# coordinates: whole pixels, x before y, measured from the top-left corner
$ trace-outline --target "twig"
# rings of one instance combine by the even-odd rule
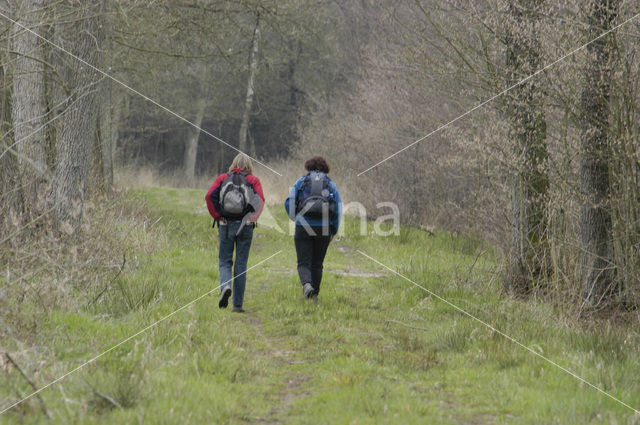
[[[4,354],[6,358],[28,383],[36,393],[38,390],[37,386],[34,383],[26,374],[22,369],[16,362],[9,354],[10,353],[6,352]],[[51,419],[51,416],[43,400],[39,394],[35,394],[40,403],[42,411],[47,418]]]
[[[386,322],[389,322],[399,324],[408,328],[414,329],[418,330],[431,331],[431,329],[409,325],[403,322],[397,320],[391,319],[387,319]]]
[[[122,409],[123,407],[114,399],[110,396],[106,394],[100,392],[87,381],[83,378],[84,383],[88,385],[94,394],[100,398],[101,398],[109,403],[113,406],[117,408]]]
[[[435,236],[435,233],[430,229],[427,226],[421,225],[420,224],[419,229],[425,232],[430,236]]]
[[[111,279],[109,283],[107,283],[100,293],[96,295],[96,296],[92,301],[87,304],[87,308],[88,307],[96,302],[106,291],[111,285],[119,276],[123,270],[124,267],[126,263],[126,254],[123,254],[123,261],[118,271],[115,276]]]
[[[469,269],[466,280],[468,282],[470,282],[472,272],[478,260],[487,250],[485,250],[478,253]]]

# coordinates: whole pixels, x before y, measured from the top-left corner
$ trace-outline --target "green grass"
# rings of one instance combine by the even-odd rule
[[[380,237],[359,234],[359,223],[347,218],[345,235],[332,243],[325,264],[325,272],[319,304],[303,301],[295,272],[295,254],[292,238],[273,229],[289,227],[280,206],[271,208],[274,219],[256,229],[250,267],[280,250],[280,254],[249,272],[244,316],[217,309],[217,293],[204,298],[120,346],[40,394],[53,419],[46,420],[35,397],[0,416],[0,424],[73,423],[103,424],[124,423],[166,424],[185,423],[396,424],[400,423],[625,424],[639,423],[633,412],[523,349],[403,279],[388,272],[358,253],[359,249],[636,408],[640,406],[640,366],[638,324],[586,327],[561,323],[549,306],[500,297],[494,254],[479,241],[440,232],[432,234],[404,227],[398,236]],[[95,303],[80,302],[77,308],[57,308],[41,313],[32,305],[21,307],[37,324],[31,341],[13,338],[0,344],[19,361],[27,373],[40,387],[218,286],[216,229],[212,231],[201,190],[145,189],[131,194],[132,202],[147,204],[154,216],[143,222],[117,224],[124,227],[136,225],[129,234],[128,269],[111,282]],[[0,384],[2,406],[31,392],[30,387],[15,370],[5,365]],[[91,301],[105,286],[78,288],[69,296]]]

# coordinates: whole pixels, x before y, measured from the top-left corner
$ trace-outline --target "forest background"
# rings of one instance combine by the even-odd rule
[[[502,1],[224,1],[108,2],[26,0],[1,2],[0,49],[0,183],[2,191],[0,235],[4,254],[29,242],[41,232],[81,236],[87,205],[105,205],[115,189],[146,182],[204,189],[240,150],[260,160],[257,174],[264,180],[270,200],[280,202],[309,154],[324,154],[332,165],[331,174],[348,199],[364,203],[370,218],[382,213],[375,205],[386,200],[398,204],[404,224],[424,229],[438,228],[482,238],[504,254],[503,289],[517,296],[542,298],[571,313],[636,310],[640,299],[640,153],[639,132],[640,78],[638,5],[631,1]]]

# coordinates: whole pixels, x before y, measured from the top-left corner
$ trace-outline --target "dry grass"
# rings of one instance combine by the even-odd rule
[[[186,180],[179,172],[167,173],[162,173],[150,167],[143,167],[135,168],[129,167],[118,170],[115,175],[115,183],[118,188],[134,189],[152,187],[181,188],[189,188],[202,189],[204,194],[217,176],[199,175],[191,182]],[[268,166],[282,175],[278,175],[259,165],[254,163],[254,173],[261,181],[267,205],[281,205],[288,195],[290,188],[296,180],[306,173],[303,165],[305,160],[301,158],[289,159],[269,162]],[[353,196],[345,170],[337,169],[331,172],[331,176],[339,187],[344,203],[357,200],[357,196]]]
[[[34,337],[38,326],[37,312],[57,310],[73,310],[91,303],[122,270],[132,269],[138,266],[140,260],[129,253],[153,253],[162,245],[162,235],[154,235],[153,221],[147,213],[143,204],[125,192],[117,192],[110,198],[96,197],[87,201],[82,228],[78,235],[67,236],[54,231],[45,218],[40,226],[27,228],[8,241],[0,252],[0,260],[5,266],[5,273],[1,279],[0,302],[0,340],[11,334],[14,338],[28,340]],[[37,306],[37,311],[22,308],[24,304]],[[139,232],[146,233],[145,237],[139,237]]]
[[[196,176],[194,180],[190,181],[184,177],[181,172],[177,171],[169,172],[161,172],[149,166],[141,167],[126,167],[118,169],[114,176],[114,180],[115,186],[122,188],[131,188],[135,189],[139,188],[154,187],[185,188],[183,187],[196,188],[201,188],[205,190],[209,187],[215,177],[202,175]]]

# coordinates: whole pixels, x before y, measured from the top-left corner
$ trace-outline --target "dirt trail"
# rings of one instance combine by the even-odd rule
[[[352,267],[346,270],[342,269],[324,269],[324,274],[337,274],[341,276],[349,277],[370,278],[376,278],[385,277],[389,275],[384,273],[369,271],[364,271],[354,267]],[[270,272],[275,273],[282,274],[295,275],[298,271],[291,269],[269,269]]]
[[[282,375],[279,386],[273,389],[274,393],[279,395],[280,402],[272,407],[267,417],[254,419],[259,423],[270,424],[281,424],[286,422],[291,408],[299,400],[311,394],[305,388],[305,384],[312,377],[292,368],[296,365],[307,363],[305,360],[301,360],[301,352],[282,348],[281,338],[270,336],[265,333],[259,312],[247,312],[243,317],[246,324],[254,328],[258,337],[267,347],[269,355],[281,365]],[[368,278],[386,277],[388,274],[368,270],[364,270],[354,266],[348,266],[342,269],[325,268],[325,273],[336,274],[347,277]],[[269,273],[292,275],[298,274],[295,269],[275,268],[269,268]],[[270,283],[263,281],[256,283],[259,292],[270,291]],[[340,245],[339,251],[346,255],[355,255],[354,250]]]
[[[273,388],[274,393],[278,394],[280,398],[280,402],[272,408],[267,417],[263,418],[256,418],[256,421],[266,424],[280,424],[285,423],[291,406],[299,399],[310,394],[303,390],[304,384],[312,378],[296,371],[291,370],[291,366],[306,362],[296,359],[297,351],[284,349],[279,343],[279,338],[275,338],[265,334],[260,316],[254,313],[248,313],[243,316],[247,324],[255,329],[257,334],[261,340],[267,347],[270,355],[281,364],[281,368],[283,371],[283,377],[281,381],[282,387]]]

